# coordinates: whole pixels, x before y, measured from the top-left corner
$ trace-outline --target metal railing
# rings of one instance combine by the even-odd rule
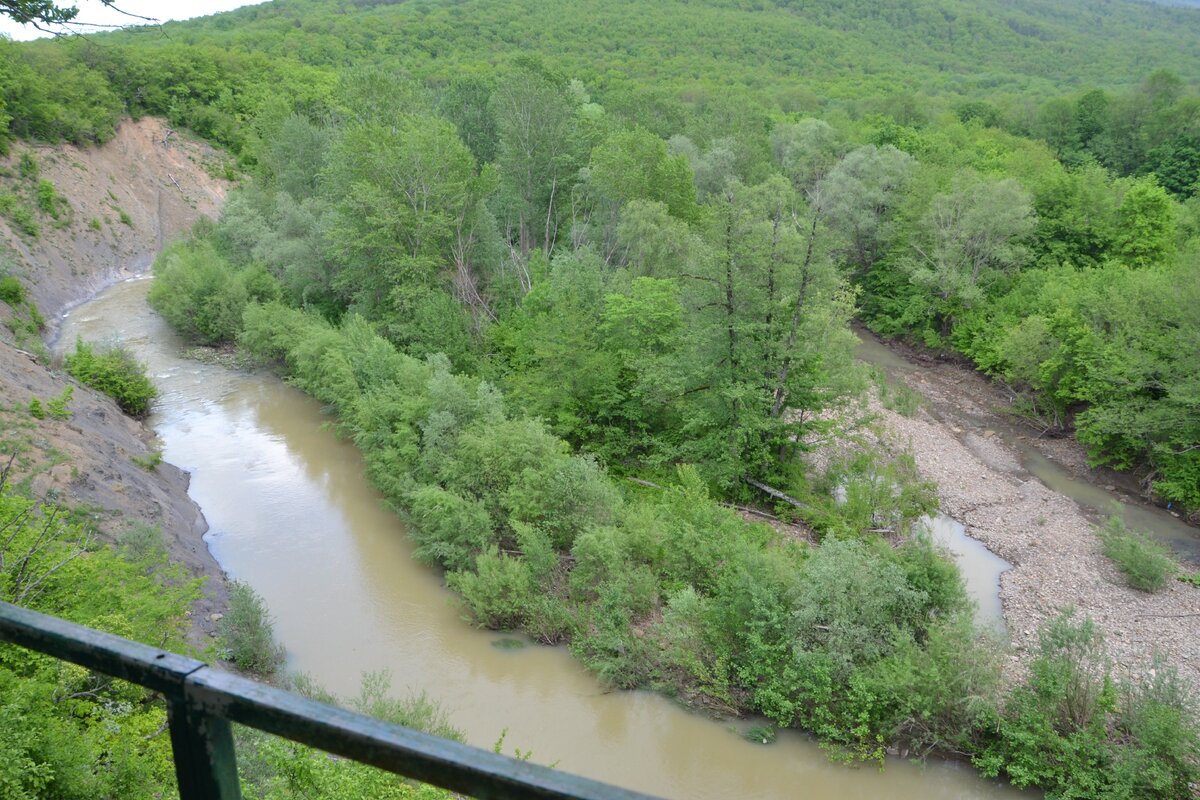
[[[0,601],[0,642],[8,641],[159,692],[166,700],[170,735],[181,800],[236,800],[241,797],[231,727],[232,721],[403,776],[478,798],[554,798],[560,800],[653,800],[644,795],[508,757],[364,716],[209,667],[204,663]]]

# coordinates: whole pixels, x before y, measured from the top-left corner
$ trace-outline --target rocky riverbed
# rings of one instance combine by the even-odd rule
[[[1023,467],[1019,451],[995,431],[1008,423],[1001,413],[1004,401],[1001,391],[963,365],[929,362],[908,370],[888,370],[892,381],[902,381],[921,396],[921,407],[910,417],[873,403],[886,439],[912,453],[922,476],[936,482],[942,511],[966,525],[968,533],[1014,566],[1001,577],[1001,596],[1006,624],[1013,644],[1009,671],[1016,675],[1037,651],[1039,626],[1068,607],[1091,617],[1102,629],[1119,672],[1144,674],[1159,656],[1197,686],[1200,679],[1200,589],[1175,580],[1159,593],[1149,594],[1128,587],[1119,571],[1103,554],[1095,530],[1097,520],[1070,497],[1047,487]],[[1083,480],[1114,480],[1089,469],[1076,444],[1060,440],[1043,450]],[[1132,500],[1118,484],[1106,484],[1114,499]]]

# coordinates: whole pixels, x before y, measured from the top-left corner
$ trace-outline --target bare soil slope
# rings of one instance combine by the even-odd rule
[[[223,168],[221,157],[208,146],[173,133],[161,119],[123,122],[113,140],[96,148],[17,145],[0,167],[0,194],[11,194],[10,207],[28,208],[38,229],[36,237],[9,211],[0,216],[0,240],[4,257],[0,272],[17,275],[47,320],[46,338],[52,338],[62,313],[114,282],[149,269],[161,246],[186,232],[201,216],[216,217],[229,183],[213,176]],[[28,334],[29,311],[0,304],[0,320],[11,323],[0,328],[0,452],[17,454],[13,479],[26,484],[36,495],[89,509],[102,535],[112,537],[137,521],[161,527],[171,558],[187,566],[193,574],[208,576],[206,598],[196,610],[196,631],[212,631],[212,615],[224,607],[227,596],[223,575],[201,538],[207,527],[199,509],[187,495],[188,475],[168,464],[152,465],[157,447],[152,431],[121,413],[114,401],[80,385],[52,365],[15,346],[19,338],[25,348],[40,349]],[[67,385],[74,385],[69,419],[36,418],[28,410],[32,399],[46,401],[61,395]],[[50,181],[58,198],[58,219],[38,207],[38,181]],[[21,173],[21,160],[27,153],[36,163],[36,176]]]
[[[224,158],[207,145],[171,131],[163,119],[145,118],[121,123],[114,138],[100,147],[17,145],[3,164],[8,174],[0,179],[0,190],[14,194],[18,203],[32,209],[40,231],[36,238],[22,232],[9,216],[0,220],[0,236],[13,271],[24,280],[52,328],[63,311],[117,280],[147,271],[162,246],[185,233],[201,216],[217,217],[229,183],[215,176],[223,170]],[[49,181],[66,202],[57,221],[36,207],[36,179]],[[37,179],[21,176],[20,162],[27,153],[37,164]]]

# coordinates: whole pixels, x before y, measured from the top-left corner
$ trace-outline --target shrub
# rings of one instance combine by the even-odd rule
[[[14,195],[6,193],[0,196],[0,212],[8,216],[18,231],[32,238],[37,238],[41,231],[30,208],[25,205]]]
[[[360,713],[395,724],[461,742],[466,741],[463,732],[452,725],[443,708],[424,692],[402,698],[390,696],[391,676],[387,671],[364,672],[359,694],[350,700],[350,706]]]
[[[125,559],[138,564],[165,564],[169,558],[165,545],[161,528],[144,522],[134,522],[117,535],[116,542],[119,554]]]
[[[476,563],[477,572],[456,572],[448,574],[447,581],[450,587],[461,594],[465,606],[478,623],[492,629],[514,629],[520,627],[527,615],[530,602],[536,592],[529,568],[521,559],[501,554],[496,547],[477,556]]]
[[[75,352],[66,356],[65,365],[67,372],[83,383],[112,397],[124,412],[138,419],[148,415],[157,391],[146,374],[145,366],[138,361],[128,349],[121,347],[112,347],[98,351],[92,344],[84,343],[81,339],[76,342]]]
[[[413,522],[410,535],[416,544],[416,557],[452,570],[468,569],[473,565],[476,554],[484,550],[493,540],[492,525],[486,510],[481,504],[435,486],[422,486],[409,496],[410,512]]]
[[[101,221],[97,218],[94,217],[89,221],[88,226],[89,228],[95,231],[100,231],[102,227]]]
[[[55,419],[64,420],[70,419],[71,415],[71,411],[67,407],[73,395],[73,386],[67,385],[61,393],[56,397],[47,401],[46,407],[50,415]]]
[[[1030,665],[1030,680],[1013,691],[996,725],[997,737],[974,761],[988,777],[1006,773],[1017,787],[1036,786],[1048,789],[1051,797],[1104,797],[1103,788],[1108,782],[1109,753],[1107,744],[1109,717],[1115,709],[1116,692],[1110,676],[1110,664],[1101,633],[1090,619],[1076,620],[1068,610],[1041,629],[1039,654]]]
[[[1015,689],[998,719],[988,727],[996,733],[974,762],[989,776],[1006,773],[1017,787],[1035,785],[1047,790],[1047,798],[1101,797],[1116,800],[1168,800],[1191,796],[1200,772],[1200,737],[1192,688],[1179,679],[1176,671],[1158,662],[1136,682],[1117,687],[1110,676],[1110,661],[1099,631],[1089,618],[1078,622],[1068,610],[1040,630],[1040,652],[1031,665],[1029,682]]]
[[[17,307],[26,301],[26,290],[19,280],[15,276],[7,275],[0,278],[0,301],[2,301],[11,307]]]
[[[21,154],[19,162],[19,172],[21,177],[28,180],[36,179],[40,172],[38,163],[33,155],[29,151]]]
[[[165,250],[155,265],[155,280],[148,297],[149,303],[169,324],[191,340],[206,344],[218,344],[233,341],[242,329],[244,309],[252,301],[270,302],[279,296],[278,282],[260,266],[237,271],[205,240],[177,244]]]
[[[33,332],[44,330],[46,326],[45,320],[37,306],[31,300],[27,304],[27,309],[30,318],[29,323],[35,329]]]
[[[1166,548],[1142,534],[1129,530],[1119,516],[1111,516],[1105,526],[1095,529],[1101,540],[1105,556],[1112,560],[1124,575],[1129,586],[1150,593],[1159,591],[1169,584],[1177,572],[1177,566]]]
[[[231,588],[228,612],[218,621],[218,638],[228,657],[240,670],[268,677],[275,672],[283,662],[284,654],[282,647],[275,642],[272,621],[264,600],[247,584],[235,581]]]
[[[145,456],[132,456],[131,460],[139,466],[148,471],[153,471],[163,462],[163,455],[161,451],[155,450]]]
[[[53,184],[49,181],[45,179],[38,181],[36,193],[38,206],[41,211],[56,219],[59,217],[59,209],[60,199]]]
[[[39,420],[45,418],[45,411],[42,403],[40,399],[36,397],[30,399],[29,408],[29,412],[31,416]]]

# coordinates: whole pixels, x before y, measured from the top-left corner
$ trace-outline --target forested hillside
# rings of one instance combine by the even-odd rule
[[[401,3],[292,0],[149,31],[0,48],[0,84],[10,136],[104,141],[121,114],[161,114],[227,148],[246,179],[221,216],[160,256],[150,303],[191,340],[246,348],[336,412],[340,431],[363,450],[373,481],[410,524],[418,555],[442,570],[475,621],[564,644],[612,685],[653,687],[705,707],[764,715],[778,725],[804,728],[849,757],[881,759],[889,743],[969,756],[984,771],[1064,797],[1182,797],[1200,776],[1193,711],[1179,683],[1110,680],[1093,623],[1050,613],[1040,651],[1026,656],[1024,679],[1005,684],[953,567],[916,528],[936,500],[907,457],[880,448],[820,462],[810,456],[840,413],[866,390],[850,322],[945,352],[957,351],[1013,390],[1015,411],[1047,434],[1076,434],[1095,462],[1135,471],[1155,497],[1195,511],[1200,497],[1200,12],[1131,2],[642,3],[428,2]],[[803,541],[746,520],[728,507],[773,499],[808,532]]]

